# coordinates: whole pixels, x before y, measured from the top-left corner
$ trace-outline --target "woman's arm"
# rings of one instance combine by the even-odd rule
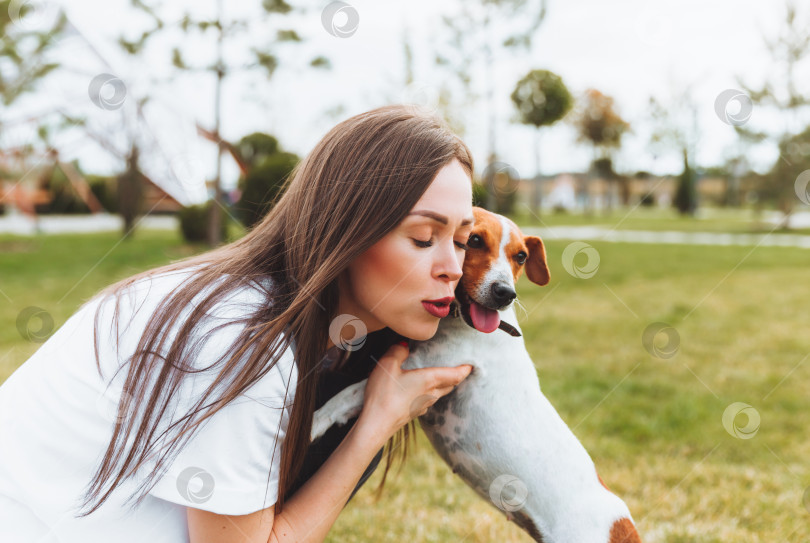
[[[322,542],[345,505],[360,478],[379,450],[387,440],[387,436],[382,435],[358,419],[340,444],[313,476],[293,495],[287,501],[282,515],[274,515],[275,506],[246,515],[222,515],[194,508],[187,507],[190,543],[257,543]]]
[[[363,409],[360,416],[339,445],[314,475],[301,486],[286,502],[284,510],[280,515],[274,515],[275,506],[246,515],[223,515],[187,507],[190,543],[322,543],[366,469],[379,450],[396,431],[416,416],[421,414],[440,397],[448,393],[469,374],[470,366],[413,369],[402,370],[401,365],[408,353],[407,347],[397,346],[392,347],[378,362],[368,379]],[[418,408],[413,407],[415,399],[420,399]]]
[[[378,452],[385,444],[389,436],[374,432],[370,425],[363,424],[359,418],[340,444],[313,476],[286,502],[284,512],[277,516],[269,542],[275,543],[300,542],[322,542],[346,504],[361,477]]]

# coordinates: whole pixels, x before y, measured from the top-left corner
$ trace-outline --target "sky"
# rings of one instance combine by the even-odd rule
[[[531,51],[518,54],[503,50],[496,55],[490,76],[480,61],[472,67],[474,87],[483,93],[488,83],[493,84],[498,159],[511,165],[523,178],[536,175],[535,152],[539,149],[541,174],[586,170],[594,152],[577,139],[571,124],[562,122],[541,131],[511,122],[515,112],[509,96],[516,82],[532,68],[555,71],[575,96],[592,87],[614,98],[617,112],[633,126],[613,160],[616,171],[631,174],[642,169],[658,174],[677,173],[682,168],[678,152],[651,148],[648,102],[651,95],[667,106],[689,91],[698,109],[697,163],[702,166],[719,165],[739,149],[734,127],[719,118],[714,101],[726,89],[739,89],[738,78],[754,88],[768,81],[780,88],[784,66],[773,64],[762,37],[775,35],[782,23],[784,9],[781,1],[725,0],[642,1],[548,0],[548,15],[537,32]],[[444,51],[441,15],[453,15],[459,2],[349,1],[359,20],[355,32],[345,38],[332,35],[323,24],[321,13],[331,2],[307,2],[308,12],[260,21],[257,2],[224,3],[228,18],[248,17],[255,22],[224,49],[227,61],[244,63],[247,49],[267,45],[278,28],[293,28],[307,41],[302,45],[284,44],[279,50],[282,66],[270,80],[259,72],[234,74],[225,80],[222,103],[222,135],[233,142],[254,130],[274,134],[284,149],[304,157],[335,124],[355,114],[392,102],[418,101],[431,108],[436,89],[447,75],[432,63],[435,51]],[[189,37],[170,30],[152,42],[141,59],[126,58],[114,43],[118,36],[136,37],[149,21],[128,7],[128,0],[73,0],[63,6],[82,35],[62,39],[55,53],[69,68],[49,79],[37,91],[0,113],[6,123],[58,108],[88,117],[92,131],[108,142],[106,150],[80,130],[67,130],[56,139],[64,160],[78,158],[84,171],[110,175],[123,168],[121,159],[108,151],[110,141],[120,150],[127,148],[128,134],[135,134],[145,145],[142,155],[148,175],[165,180],[193,200],[204,198],[201,179],[215,176],[214,147],[195,136],[194,122],[213,128],[215,85],[211,72],[182,74],[171,79],[170,48],[179,44],[193,65],[210,64],[214,50],[213,34]],[[465,109],[466,129],[461,138],[472,148],[478,172],[485,168],[489,149],[487,107],[483,100]],[[121,108],[105,109],[89,101],[90,82],[105,72],[121,80],[126,90]],[[186,10],[199,18],[215,14],[215,1],[195,2],[172,0],[160,4],[159,12],[166,20],[178,20]],[[746,125],[774,132],[782,130],[782,120],[756,105]],[[747,155],[755,170],[766,171],[777,157],[775,147],[766,145],[748,150]],[[4,131],[0,144],[7,147],[33,136],[33,124],[13,122]],[[406,88],[403,38],[407,36],[413,50],[415,83]],[[239,172],[227,156],[223,160],[223,186],[233,188]],[[334,65],[327,73],[308,68],[310,58],[324,54]],[[810,95],[810,62],[809,58],[796,73]],[[134,114],[139,97],[150,96],[141,119]],[[39,4],[38,16],[45,21],[54,4]],[[113,86],[100,87],[106,99],[115,99]],[[501,18],[497,27],[509,29],[515,20]],[[810,119],[793,119],[797,126],[806,126]],[[810,8],[803,13],[810,23]],[[729,114],[740,104],[731,103]]]

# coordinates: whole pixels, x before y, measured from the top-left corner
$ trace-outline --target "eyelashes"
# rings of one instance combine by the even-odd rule
[[[424,241],[412,238],[415,245],[420,248],[427,248],[432,246],[433,242],[429,240],[428,241]],[[460,248],[465,251],[468,249],[468,245],[464,243],[458,242],[454,242],[456,246]]]

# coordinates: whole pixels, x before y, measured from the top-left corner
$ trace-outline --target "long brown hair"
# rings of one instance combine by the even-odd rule
[[[85,506],[104,492],[99,502],[81,517],[96,510],[119,484],[157,454],[156,449],[163,435],[176,428],[177,432],[160,452],[155,469],[132,496],[143,491],[138,504],[155,484],[156,475],[202,423],[266,375],[293,339],[298,379],[282,452],[276,513],[282,512],[285,495],[301,469],[311,430],[317,381],[313,373],[326,351],[330,322],[337,316],[338,278],[350,262],[396,227],[416,203],[442,167],[456,158],[472,178],[474,166],[470,151],[441,118],[418,106],[388,105],[351,117],[332,128],[286,178],[283,191],[265,218],[240,239],[207,252],[129,277],[102,290],[99,295],[115,297],[115,329],[121,293],[129,284],[156,274],[198,267],[180,287],[161,301],[131,356],[114,433],[86,494]],[[192,373],[194,354],[186,351],[190,334],[212,306],[238,288],[254,284],[270,277],[271,281],[263,308],[244,317],[244,329],[215,365],[225,362],[215,380],[192,409],[157,436],[158,426],[185,373]],[[407,425],[389,440],[385,474],[391,465],[391,451],[405,439],[401,460],[407,456]],[[163,355],[163,345],[184,308],[194,307]],[[98,324],[100,311],[96,312],[94,346],[99,373]],[[217,282],[217,287],[197,301],[197,295]],[[218,284],[225,273],[231,280]],[[136,437],[127,451],[133,431]]]

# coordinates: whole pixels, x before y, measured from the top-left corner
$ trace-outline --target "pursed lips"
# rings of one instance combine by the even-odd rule
[[[422,304],[426,311],[435,317],[442,318],[448,316],[450,309],[450,304],[455,298],[451,296],[432,300],[423,300]]]

